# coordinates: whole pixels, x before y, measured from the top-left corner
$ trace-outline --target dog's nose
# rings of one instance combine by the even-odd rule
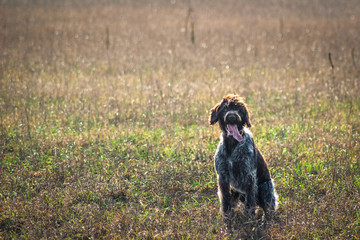
[[[236,111],[230,111],[228,112],[227,112],[224,118],[224,121],[228,124],[236,124],[236,123],[241,121],[241,117],[239,115]]]
[[[228,122],[232,122],[236,121],[237,117],[236,119],[236,115],[232,114],[230,114],[227,116],[227,120]]]

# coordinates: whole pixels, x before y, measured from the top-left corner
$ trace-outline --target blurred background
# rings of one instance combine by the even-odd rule
[[[359,141],[360,117],[359,79],[360,71],[360,0],[252,0],[152,0],[0,0],[0,228],[0,238],[38,238],[121,239],[224,239],[228,237],[250,239],[313,239],[357,239],[359,235],[360,213]],[[229,235],[223,227],[216,192],[216,177],[212,167],[219,129],[208,125],[209,110],[228,93],[239,93],[249,105],[255,141],[267,160],[279,194],[278,220],[267,227],[260,225],[254,227],[241,224],[235,235]]]

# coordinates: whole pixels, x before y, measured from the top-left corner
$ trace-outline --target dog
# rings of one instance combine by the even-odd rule
[[[218,122],[222,132],[218,146],[215,155],[215,169],[217,174],[218,194],[221,205],[221,211],[226,218],[233,209],[235,203],[235,206],[239,200],[245,204],[245,215],[254,217],[256,206],[260,206],[264,211],[266,219],[271,219],[275,210],[277,203],[277,196],[271,176],[265,160],[257,147],[255,146],[253,136],[250,130],[251,124],[247,107],[242,98],[237,95],[230,94],[226,96],[217,104],[211,109],[209,121],[211,126]]]

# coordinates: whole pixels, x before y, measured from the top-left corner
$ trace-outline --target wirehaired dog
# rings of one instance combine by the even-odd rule
[[[245,214],[250,217],[255,216],[255,209],[258,204],[264,211],[267,219],[271,218],[272,214],[275,210],[277,197],[271,177],[266,163],[262,155],[254,143],[253,137],[250,129],[251,125],[248,111],[246,105],[240,97],[236,95],[226,95],[221,102],[212,107],[209,122],[212,125],[218,122],[222,131],[215,155],[215,169],[217,174],[218,192],[221,204],[221,210],[225,217],[231,212],[232,208],[239,200],[243,202],[245,206]]]

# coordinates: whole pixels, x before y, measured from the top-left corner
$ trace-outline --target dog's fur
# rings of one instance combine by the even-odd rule
[[[218,122],[222,132],[215,156],[215,168],[217,173],[218,185],[218,193],[221,203],[221,211],[226,216],[230,213],[234,205],[240,200],[245,204],[245,213],[249,216],[254,216],[256,206],[259,205],[264,211],[267,218],[271,217],[275,210],[277,197],[271,177],[266,163],[262,155],[254,143],[253,137],[250,130],[251,124],[247,107],[243,100],[237,95],[227,95],[216,105],[212,108],[209,123],[212,125]]]

